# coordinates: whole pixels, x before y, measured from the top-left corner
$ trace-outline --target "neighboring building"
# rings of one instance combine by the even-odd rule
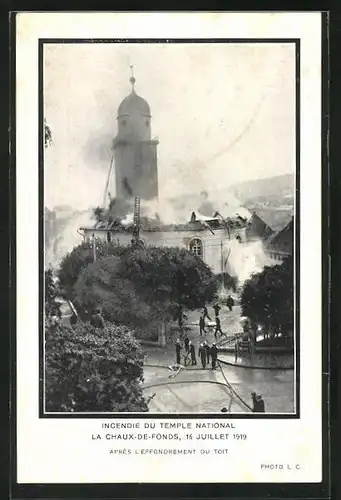
[[[148,103],[141,97],[137,95],[134,88],[135,82],[133,75],[130,80],[132,87],[132,91],[121,103],[118,109],[117,117],[118,131],[113,143],[115,163],[116,181],[116,198],[124,199],[138,197],[146,200],[158,198],[157,146],[159,141],[151,138],[151,112]]]
[[[274,233],[271,227],[264,222],[254,211],[253,214],[248,223],[246,230],[246,237],[248,241],[258,240],[260,239],[264,241],[271,237]]]
[[[272,259],[276,260],[281,261],[287,257],[293,255],[293,245],[294,217],[292,217],[291,221],[280,231],[268,240],[266,247],[267,252]]]

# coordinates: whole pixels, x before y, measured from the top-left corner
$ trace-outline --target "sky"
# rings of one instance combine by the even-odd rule
[[[118,104],[132,91],[129,81],[131,74],[130,65],[134,64],[135,91],[150,104],[152,116],[152,136],[159,139],[158,156],[159,196],[161,200],[184,194],[227,189],[235,183],[294,172],[295,166],[295,50],[293,44],[226,44],[170,44],[93,43],[89,44],[49,44],[44,46],[44,115],[52,131],[53,143],[45,152],[45,205],[51,208],[61,205],[68,205],[80,211],[102,203],[111,157],[111,144],[117,130],[116,121]],[[111,176],[110,192],[115,195],[115,174]]]

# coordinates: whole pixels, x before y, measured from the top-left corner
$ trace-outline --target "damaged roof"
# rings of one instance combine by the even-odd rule
[[[246,237],[249,239],[253,239],[257,238],[266,239],[270,238],[274,233],[273,229],[267,224],[254,212],[248,223],[246,229]]]
[[[271,238],[268,243],[268,249],[273,251],[282,253],[292,255],[293,251],[293,235],[294,221],[294,217],[292,217],[289,223],[280,231]]]
[[[140,217],[140,226],[142,230],[147,232],[162,231],[197,231],[209,229],[213,230],[226,229],[226,224],[231,229],[239,229],[245,227],[247,223],[247,219],[238,215],[233,218],[228,218],[224,219],[215,215],[212,217],[203,216],[197,212],[192,212],[190,220],[185,223],[164,224],[158,219],[152,219],[145,217]],[[123,219],[121,219],[96,222],[93,227],[81,227],[80,230],[92,231],[91,230],[99,231],[132,232],[134,228],[134,222],[127,217]]]

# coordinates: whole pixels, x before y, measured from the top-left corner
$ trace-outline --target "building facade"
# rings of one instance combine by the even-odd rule
[[[294,243],[294,216],[290,221],[282,230],[277,233],[267,241],[266,249],[268,254],[270,258],[276,261],[282,261],[286,258],[293,255]]]
[[[196,220],[188,223],[169,226],[163,225],[159,228],[151,227],[143,224],[140,230],[139,238],[145,246],[168,247],[174,247],[185,248],[202,259],[212,270],[215,274],[227,273],[231,276],[237,276],[236,272],[231,265],[229,258],[231,250],[246,242],[246,225],[241,224],[237,227],[227,229],[224,223],[220,219],[213,218],[210,220],[200,221]],[[129,246],[132,242],[133,236],[132,227],[126,227],[111,225],[103,222],[96,225],[92,228],[80,228],[85,241],[100,240],[123,246]]]

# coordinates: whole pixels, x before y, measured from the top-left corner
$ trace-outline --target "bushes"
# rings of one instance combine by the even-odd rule
[[[45,410],[49,412],[82,412],[86,411],[107,412],[133,412],[148,411],[139,382],[143,381],[143,352],[139,343],[134,337],[133,332],[124,327],[107,326],[99,331],[89,324],[80,323],[73,328],[60,325],[53,328],[47,326],[45,336],[46,340],[45,355]]]

